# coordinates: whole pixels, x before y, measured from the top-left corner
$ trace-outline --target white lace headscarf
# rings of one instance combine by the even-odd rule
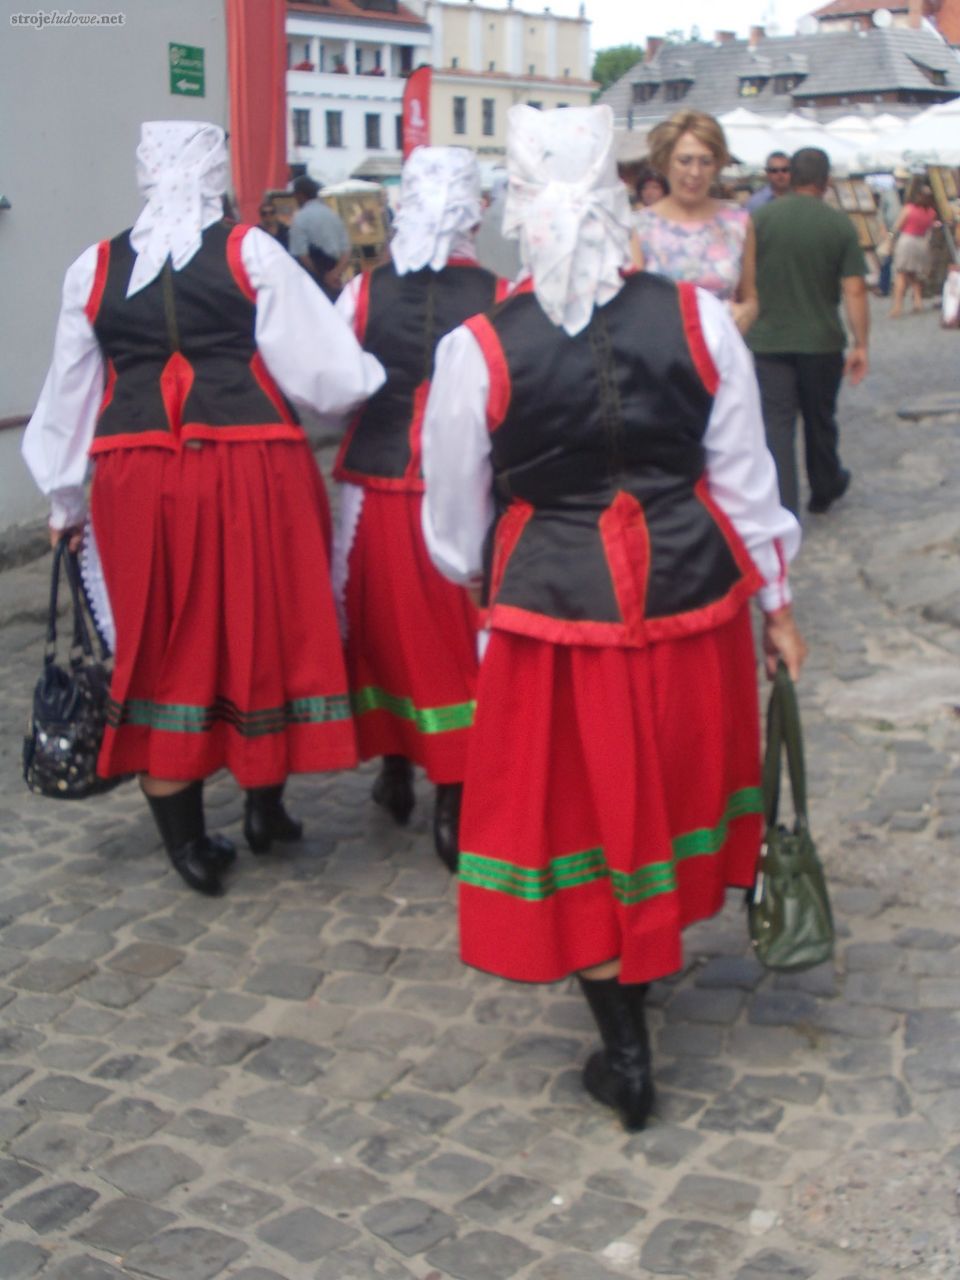
[[[535,293],[548,318],[574,336],[589,323],[595,306],[609,302],[623,286],[622,268],[629,265],[632,224],[628,194],[617,173],[614,146],[614,116],[608,105],[544,111],[518,104],[508,111],[507,148],[509,183],[503,223],[503,235],[519,239],[522,264],[531,272]]]
[[[222,198],[228,183],[228,158],[224,130],[210,123],[189,121],[144,122],[136,155],[138,187],[146,202],[131,232],[131,244],[137,255],[127,291],[128,298],[156,279],[169,255],[174,271],[187,264],[200,247],[202,230],[223,216]]]
[[[441,270],[452,256],[474,257],[473,232],[482,219],[482,196],[480,171],[474,153],[463,147],[423,147],[415,149],[404,164],[395,234],[390,244],[394,268],[400,275],[428,267],[435,271]]]

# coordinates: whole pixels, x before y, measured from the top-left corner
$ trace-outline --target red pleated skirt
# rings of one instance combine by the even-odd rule
[[[465,591],[444,579],[433,566],[426,549],[420,524],[421,494],[367,489],[349,557],[346,591],[347,663],[361,759],[393,754],[402,755],[423,767],[434,784],[463,781],[467,746],[475,708],[477,673],[477,612]]]
[[[345,768],[356,764],[355,737],[329,575],[330,521],[324,485],[306,441],[248,441],[187,447],[175,452],[150,447],[105,452],[96,459],[91,512],[116,625],[116,653],[108,724],[98,766],[103,777],[141,770],[157,778],[193,781],[226,766],[244,788],[279,784],[291,773]]]
[[[721,909],[727,887],[752,885],[762,835],[758,696],[748,609],[711,632],[637,649],[557,645],[500,631],[494,632],[480,671],[478,711],[469,753],[461,826],[460,915],[462,960],[473,966],[514,980],[551,981],[619,957],[623,982],[645,982],[668,975],[682,966],[681,930]]]

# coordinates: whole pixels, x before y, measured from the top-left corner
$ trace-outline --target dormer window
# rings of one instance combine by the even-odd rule
[[[946,73],[942,70],[929,67],[920,62],[911,56],[910,60],[934,86],[942,86],[946,84]]]
[[[740,78],[739,87],[739,96],[745,98],[756,97],[762,92],[767,82],[768,77],[754,76],[745,76]]]
[[[692,82],[685,79],[669,80],[665,82],[665,100],[669,102],[676,102],[685,98],[691,88]]]
[[[660,86],[658,82],[643,82],[632,85],[632,100],[634,104],[642,104],[651,101],[655,96]]]
[[[801,82],[804,78],[803,74],[791,73],[789,74],[779,74],[774,77],[774,93],[780,95],[791,93]]]

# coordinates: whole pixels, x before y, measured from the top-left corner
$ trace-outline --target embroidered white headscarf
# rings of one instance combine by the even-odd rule
[[[630,264],[631,217],[628,193],[618,177],[614,149],[614,117],[609,105],[544,111],[518,104],[508,111],[507,148],[509,183],[503,223],[503,235],[519,239],[522,262],[532,275],[535,294],[549,318],[574,336],[588,324],[595,307],[611,300],[624,284],[620,269]]]
[[[228,159],[224,130],[210,123],[189,121],[144,122],[136,155],[138,187],[146,202],[130,234],[131,244],[137,255],[127,291],[128,298],[156,279],[169,255],[174,271],[187,264],[200,247],[202,230],[223,216],[222,197],[228,183]]]
[[[473,152],[463,147],[425,147],[417,147],[405,162],[402,173],[400,199],[391,251],[394,267],[400,275],[427,267],[439,272],[452,256],[474,257],[472,233],[482,219],[482,199],[480,170]]]

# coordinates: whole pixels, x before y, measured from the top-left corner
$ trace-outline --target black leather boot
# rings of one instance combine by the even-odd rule
[[[458,871],[459,849],[459,824],[463,785],[457,784],[441,784],[437,786],[434,815],[434,839],[436,851],[440,859],[453,875]]]
[[[216,845],[206,836],[202,798],[203,784],[198,781],[169,796],[146,796],[157,827],[172,864],[184,881],[196,891],[212,896],[219,895],[223,890],[221,876],[226,864],[224,847]],[[231,842],[225,841],[231,850]]]
[[[373,786],[372,795],[373,800],[388,811],[399,825],[406,825],[415,804],[415,797],[413,787],[413,768],[411,762],[401,755],[385,755],[382,761],[381,769]]]
[[[284,784],[271,787],[250,789],[246,791],[243,830],[244,837],[251,850],[258,855],[270,851],[273,841],[288,843],[299,841],[303,834],[303,824],[289,815],[282,802]]]
[[[618,1111],[625,1129],[636,1132],[643,1129],[653,1105],[654,1097],[648,1032],[646,1026],[644,1005],[647,988],[646,984],[621,984],[616,978],[590,980],[577,976],[603,1040],[604,1048],[588,1058],[582,1077],[585,1088],[595,1099]]]

